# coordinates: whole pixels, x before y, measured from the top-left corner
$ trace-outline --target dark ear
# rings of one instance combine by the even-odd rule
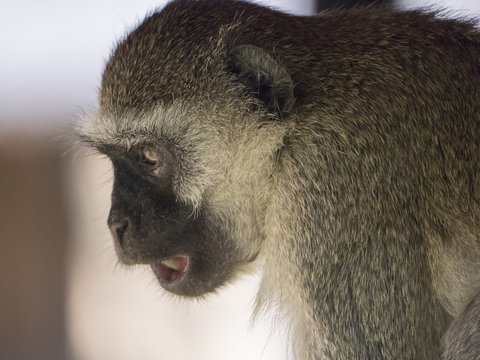
[[[293,82],[285,67],[264,50],[258,47],[250,45],[240,45],[232,49],[229,55],[229,69],[238,76],[240,82],[256,97],[263,103],[269,112],[278,114],[282,118],[286,117],[293,106],[294,101],[293,90]]]

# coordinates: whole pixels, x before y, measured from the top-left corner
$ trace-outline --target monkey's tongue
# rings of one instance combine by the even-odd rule
[[[164,260],[154,262],[151,266],[155,275],[162,284],[169,285],[173,283],[181,280],[188,268],[189,262],[189,257],[184,255],[174,257]]]

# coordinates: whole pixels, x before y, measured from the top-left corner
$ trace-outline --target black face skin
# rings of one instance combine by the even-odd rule
[[[114,170],[114,183],[112,195],[112,203],[108,223],[114,238],[115,246],[120,261],[128,265],[135,264],[158,264],[162,261],[180,256],[188,257],[188,266],[177,281],[165,281],[157,274],[161,285],[166,289],[178,295],[197,296],[213,291],[230,277],[234,267],[242,259],[236,259],[231,240],[210,221],[206,222],[206,215],[202,212],[197,216],[193,216],[192,209],[176,201],[171,182],[175,161],[173,154],[165,144],[153,145],[161,159],[153,165],[142,158],[142,147],[135,148],[127,152],[118,149],[106,151],[112,162]]]

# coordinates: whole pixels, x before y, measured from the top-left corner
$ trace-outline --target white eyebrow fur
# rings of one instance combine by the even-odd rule
[[[115,146],[122,147],[127,150],[136,145],[161,141],[169,141],[173,146],[175,154],[178,160],[174,180],[174,190],[177,195],[177,200],[190,205],[195,213],[200,208],[204,191],[211,182],[212,175],[215,171],[215,153],[219,153],[213,144],[216,135],[199,121],[191,121],[192,116],[196,115],[194,109],[178,102],[167,106],[159,106],[152,111],[141,114],[126,113],[119,115],[97,112],[83,117],[77,126],[76,132],[81,141],[89,146],[100,149],[106,146]]]

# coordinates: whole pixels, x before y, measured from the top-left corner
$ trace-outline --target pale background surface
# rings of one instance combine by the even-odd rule
[[[258,280],[253,277],[247,278],[204,302],[181,302],[166,295],[159,288],[149,270],[144,268],[126,269],[117,266],[110,237],[105,223],[108,211],[111,182],[110,164],[105,159],[79,156],[68,163],[65,173],[68,197],[70,201],[69,222],[71,228],[66,259],[65,310],[61,304],[56,311],[66,311],[65,325],[68,345],[68,358],[75,360],[162,360],[287,359],[285,336],[269,319],[259,321],[253,327],[249,327],[249,316]],[[47,0],[43,1],[30,0],[14,1],[0,0],[0,98],[0,142],[15,151],[15,145],[3,140],[15,133],[36,132],[40,129],[55,127],[71,113],[78,113],[80,108],[88,110],[94,108],[103,65],[115,41],[142,19],[146,12],[162,5],[161,1],[146,0],[74,1]],[[401,0],[401,6],[414,7],[434,4],[454,10],[461,15],[480,14],[480,4],[477,0],[461,1],[448,0],[433,2]],[[314,8],[311,1],[271,0],[261,2],[300,14],[310,14]],[[2,356],[4,345],[0,336],[0,360],[13,360]],[[24,161],[31,161],[33,157],[26,155]],[[0,218],[0,243],[2,234],[2,227]],[[40,275],[42,269],[40,265],[36,270]],[[0,155],[6,154],[0,148]],[[35,181],[35,173],[30,177]]]

